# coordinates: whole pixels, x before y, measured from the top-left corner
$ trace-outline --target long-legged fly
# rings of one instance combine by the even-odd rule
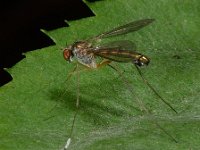
[[[63,55],[65,60],[71,62],[75,59],[78,63],[76,64],[81,64],[86,67],[92,69],[93,69],[108,65],[110,66],[111,61],[117,62],[130,63],[134,64],[143,80],[149,87],[159,98],[162,102],[163,102],[171,109],[176,113],[178,112],[167,102],[167,101],[163,99],[151,85],[144,77],[141,72],[139,67],[147,65],[150,63],[150,59],[146,56],[138,52],[136,52],[135,44],[131,41],[127,40],[122,40],[109,42],[105,44],[100,44],[101,39],[107,38],[115,36],[122,35],[132,32],[136,31],[150,24],[155,20],[153,19],[143,19],[126,24],[113,29],[113,30],[108,31],[88,39],[80,41],[75,42],[71,45],[63,49]],[[71,136],[70,134],[70,138],[68,139],[64,149],[67,149],[71,141]],[[77,93],[77,96],[76,107],[78,111],[79,103],[79,93]],[[77,112],[76,110],[73,121],[71,133],[72,134],[73,129]],[[103,58],[102,62],[97,62],[97,57]],[[74,72],[77,68],[77,66],[74,70]],[[79,84],[78,87],[79,89]]]

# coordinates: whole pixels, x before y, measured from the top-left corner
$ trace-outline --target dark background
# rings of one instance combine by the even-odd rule
[[[0,21],[1,19],[0,28],[0,86],[5,84],[12,80],[11,75],[2,68],[9,68],[26,57],[21,53],[34,50],[55,44],[51,39],[40,31],[41,28],[47,30],[51,30],[65,26],[69,26],[63,20],[74,20],[87,17],[94,16],[93,12],[89,9],[85,3],[80,0],[28,0],[20,0],[16,1],[12,0],[0,1]],[[96,0],[87,0],[93,2]]]

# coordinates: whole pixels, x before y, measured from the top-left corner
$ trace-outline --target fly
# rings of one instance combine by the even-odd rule
[[[69,62],[73,61],[73,58],[76,58],[79,63],[90,68],[97,68],[103,64],[101,63],[97,64],[95,58],[96,57],[98,56],[106,59],[111,61],[122,62],[131,62],[137,65],[138,66],[148,65],[150,61],[150,59],[146,56],[139,53],[135,51],[135,44],[132,42],[127,40],[117,41],[112,42],[102,45],[94,45],[92,44],[96,43],[101,40],[101,39],[120,35],[125,34],[136,31],[148,25],[154,21],[154,19],[144,19],[146,20],[141,20],[132,22],[114,29],[108,32],[106,32],[92,38],[82,41],[78,41],[68,47],[64,49],[63,53],[65,60],[69,61]]]
[[[141,72],[139,67],[143,66],[147,66],[150,62],[150,59],[146,56],[136,51],[136,47],[134,43],[132,41],[126,40],[113,41],[105,44],[99,44],[99,43],[102,39],[121,35],[136,31],[154,22],[154,19],[143,19],[126,24],[113,29],[113,30],[106,32],[103,33],[91,38],[73,43],[73,44],[63,50],[63,55],[65,60],[69,62],[71,62],[75,60],[80,64],[90,69],[93,69],[108,65],[112,67],[113,68],[110,64],[112,62],[130,63],[134,64],[138,71],[142,79],[148,86],[159,98],[162,102],[163,102],[171,109],[176,113],[178,112],[165,100],[158,93],[144,77]],[[78,111],[79,106],[79,91],[78,92],[77,90],[77,94],[76,107]],[[67,149],[71,141],[71,137],[69,138],[66,144],[64,149]],[[76,110],[73,122],[70,137],[72,133],[77,112]],[[99,57],[103,59],[101,62],[97,62],[97,57]],[[79,85],[78,80],[78,90],[79,90]],[[74,72],[77,68],[77,66],[74,70]]]

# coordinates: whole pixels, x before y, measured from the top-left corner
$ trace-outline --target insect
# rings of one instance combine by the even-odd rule
[[[122,40],[114,41],[104,44],[99,44],[99,43],[102,39],[126,34],[132,32],[136,31],[154,22],[154,19],[145,19],[141,20],[138,20],[121,26],[113,29],[113,30],[106,32],[85,40],[75,42],[71,45],[67,47],[63,50],[63,55],[65,60],[69,62],[71,62],[75,60],[80,64],[84,66],[89,69],[93,69],[108,65],[110,66],[110,63],[114,61],[115,62],[130,63],[134,64],[143,80],[149,87],[160,99],[163,102],[171,109],[176,113],[178,112],[167,102],[167,101],[163,99],[151,85],[144,77],[141,72],[139,67],[143,66],[147,66],[150,62],[150,59],[146,56],[138,52],[136,52],[135,44],[131,41],[127,40]],[[71,141],[71,138],[69,138],[66,144],[64,149],[67,149]],[[74,116],[74,120],[72,126],[71,134],[70,135],[72,134],[74,124],[77,113],[77,111]],[[77,110],[79,106],[79,96],[77,96],[76,105]],[[101,62],[97,62],[97,56],[99,59],[99,57],[103,59]],[[74,71],[77,69],[75,67]]]

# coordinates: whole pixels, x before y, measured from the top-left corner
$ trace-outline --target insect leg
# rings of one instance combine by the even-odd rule
[[[148,86],[160,99],[161,100],[169,107],[177,114],[178,113],[165,99],[161,97],[158,93],[148,81],[146,80],[141,72],[141,70],[137,67],[139,66],[135,65],[136,68],[144,83],[146,83]]]
[[[67,77],[63,83],[65,83],[71,78],[72,74],[76,71],[77,67],[76,65],[70,73],[69,73]],[[58,105],[58,103],[57,103],[49,110],[48,110],[47,114],[50,114]],[[67,91],[67,88],[65,88],[66,90],[64,92],[60,92],[58,95],[59,98],[60,96],[60,98],[64,95],[65,95]],[[49,117],[44,119],[44,121],[49,120],[49,119],[55,117],[53,116],[49,116]]]
[[[147,108],[146,108],[141,100],[140,101],[138,97],[137,99],[137,97],[133,91],[134,91],[133,87],[131,86],[129,81],[128,81],[126,77],[123,76],[123,71],[122,73],[119,69],[118,70],[116,66],[109,64],[108,66],[115,70],[119,75],[120,76],[122,77],[122,81],[124,82],[124,85],[126,85],[128,90],[129,90],[130,93],[136,97],[137,103],[139,106],[141,110],[142,111],[147,112],[148,111]]]
[[[64,150],[67,150],[71,142],[71,140],[74,128],[75,122],[78,112],[79,108],[80,96],[80,74],[78,73],[80,73],[78,70],[77,75],[77,90],[76,105],[76,109],[73,120],[71,128],[71,133],[70,131],[69,137],[64,147]],[[77,70],[78,68],[78,63],[76,66]]]
[[[119,75],[123,77],[123,81],[124,83],[127,87],[127,88],[132,95],[134,95],[135,98],[137,102],[140,107],[141,111],[144,111],[147,115],[151,115],[151,116],[153,115],[149,109],[145,107],[144,103],[140,100],[139,101],[138,95],[137,97],[135,93],[133,93],[133,88],[130,83],[122,74],[116,67],[110,64],[107,66],[109,66],[116,71]],[[157,122],[155,121],[153,121],[154,124],[168,136],[176,143],[178,143],[178,141],[169,133]]]
[[[98,64],[97,63],[97,68],[99,68],[109,64],[113,61],[105,59],[103,61]]]

